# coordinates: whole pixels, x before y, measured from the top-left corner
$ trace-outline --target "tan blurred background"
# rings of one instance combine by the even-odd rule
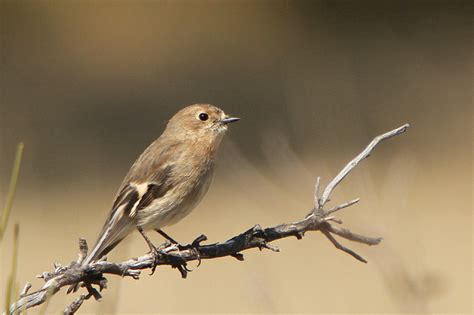
[[[249,251],[243,263],[230,258],[206,261],[184,281],[172,268],[159,268],[152,278],[144,272],[140,281],[111,277],[102,302],[87,301],[80,313],[399,313],[472,313],[472,302],[472,5],[467,1],[57,1],[0,1],[1,75],[0,124],[0,203],[5,199],[16,142],[25,141],[25,156],[11,223],[20,222],[19,283],[42,284],[34,275],[52,268],[53,261],[67,263],[77,257],[77,238],[86,237],[92,244],[104,220],[118,185],[136,156],[162,131],[168,118],[184,105],[200,102],[213,103],[243,119],[231,129],[221,148],[215,180],[206,198],[194,212],[181,223],[165,230],[184,243],[204,232],[212,242],[225,240],[257,223],[267,226],[301,219],[312,206],[313,185],[318,174],[326,183],[375,136],[409,121],[409,133],[384,143],[339,187],[333,197],[334,203],[362,197],[360,204],[339,214],[345,226],[364,234],[385,237],[381,245],[372,248],[341,241],[369,259],[366,265],[335,249],[320,233],[310,233],[301,241],[290,239],[277,242],[281,253]],[[146,244],[135,234],[108,256],[114,261],[146,253]],[[10,263],[12,226],[0,246],[0,290],[2,299]],[[75,297],[58,293],[47,310],[56,314]]]

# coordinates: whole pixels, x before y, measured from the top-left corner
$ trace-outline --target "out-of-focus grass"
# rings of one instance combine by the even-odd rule
[[[14,199],[18,180],[22,156],[24,147],[24,143],[19,143],[17,146],[16,155],[14,161],[7,198],[0,219],[0,241],[1,241],[6,230]],[[12,258],[12,265],[10,274],[7,282],[5,294],[5,313],[9,315],[9,307],[12,301],[15,300],[18,295],[19,286],[16,280],[16,276],[18,263],[18,250],[19,228],[19,224],[14,224]]]
[[[18,261],[18,250],[19,228],[19,224],[15,224],[14,227],[13,248],[12,257],[12,265],[6,288],[5,297],[5,313],[9,315],[9,307],[12,301],[16,298],[18,290],[18,286],[16,283],[16,276]]]
[[[17,146],[16,154],[14,162],[11,176],[10,180],[9,189],[6,200],[5,205],[1,214],[0,227],[0,242],[2,239],[7,227],[8,221],[13,204],[14,199],[16,191],[17,182],[18,180],[21,162],[24,146],[24,144],[20,142]]]

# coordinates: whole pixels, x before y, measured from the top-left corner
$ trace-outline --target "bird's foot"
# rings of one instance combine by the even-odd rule
[[[203,234],[202,234],[199,236],[190,244],[185,245],[177,244],[179,250],[197,249],[198,250],[201,245],[199,244],[202,242],[207,240],[207,237]]]
[[[156,233],[157,232],[165,238],[171,245],[175,245],[179,251],[190,250],[192,250],[196,256],[198,261],[198,268],[201,263],[201,259],[200,248],[201,247],[200,243],[207,240],[206,236],[202,234],[195,239],[191,244],[183,245],[179,243],[174,239],[164,232],[163,230],[159,229],[155,229]]]
[[[157,266],[161,260],[161,258],[167,253],[165,253],[162,251],[157,249],[153,244],[149,244],[150,246],[150,254],[152,255],[153,259],[153,266],[151,270],[150,276],[154,274],[155,271]]]
[[[187,278],[187,273],[192,271],[187,267],[186,261],[182,258],[176,255],[164,251],[155,247],[149,252],[153,256],[154,262],[151,271],[150,275],[153,275],[157,266],[160,264],[166,263],[179,270],[183,278]]]
[[[199,236],[190,244],[185,245],[177,244],[179,250],[181,251],[186,250],[190,250],[194,252],[197,257],[198,263],[197,267],[199,267],[201,263],[201,254],[200,249],[201,245],[200,243],[207,240],[207,237],[203,234],[202,234]]]

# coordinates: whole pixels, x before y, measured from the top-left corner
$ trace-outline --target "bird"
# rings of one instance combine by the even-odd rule
[[[136,230],[143,236],[153,254],[157,255],[157,250],[144,231],[155,230],[172,242],[177,243],[161,229],[176,223],[192,211],[208,191],[213,175],[216,153],[229,124],[239,121],[240,118],[227,116],[219,107],[208,104],[194,104],[179,110],[168,122],[166,127],[161,136],[149,145],[133,164],[122,182],[114,199],[113,204],[94,247],[83,261],[82,265],[90,264],[97,261],[106,255],[131,233]]]

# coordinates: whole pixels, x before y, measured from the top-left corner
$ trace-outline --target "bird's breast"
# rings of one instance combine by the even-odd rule
[[[185,166],[177,172],[173,172],[173,185],[163,196],[153,201],[150,206],[140,211],[137,216],[138,224],[146,229],[151,229],[162,228],[176,223],[182,219],[192,211],[202,199],[207,192],[211,183],[213,175],[213,166],[211,162],[209,165],[205,165],[200,168],[194,168],[194,171]]]

